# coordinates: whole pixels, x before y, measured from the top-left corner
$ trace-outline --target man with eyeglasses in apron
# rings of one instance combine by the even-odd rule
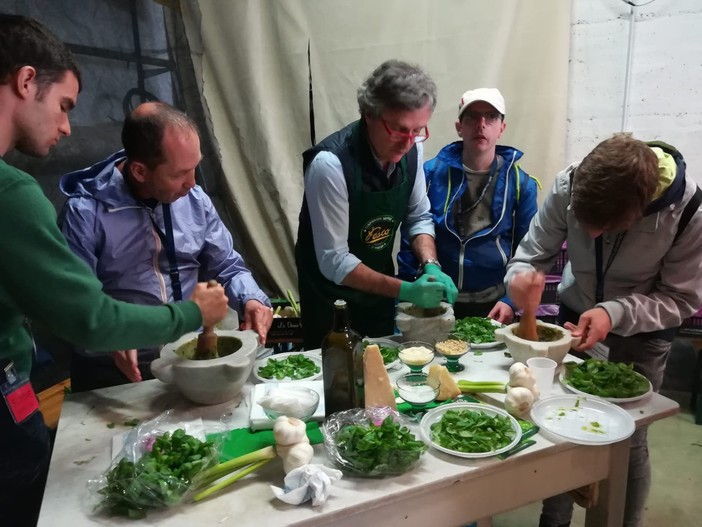
[[[361,119],[334,133],[303,154],[305,192],[300,218],[296,251],[305,349],[318,348],[332,324],[332,306],[335,299],[344,299],[348,303],[351,327],[363,335],[374,337],[392,334],[394,329],[395,299],[411,302],[422,308],[437,308],[444,297],[452,304],[457,294],[453,280],[442,272],[437,260],[433,225],[426,196],[423,169],[422,142],[429,138],[428,124],[436,103],[436,85],[421,68],[396,60],[389,60],[380,65],[366,80],[357,92]],[[413,283],[395,279],[392,253],[396,231],[401,223],[408,232],[412,248],[424,270],[422,277]]]

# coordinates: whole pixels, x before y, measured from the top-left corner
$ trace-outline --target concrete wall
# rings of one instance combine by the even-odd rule
[[[676,146],[686,158],[689,173],[702,185],[702,26],[702,3],[698,0],[636,0],[631,3],[646,4],[635,9],[628,105],[624,107],[627,72],[627,54],[630,42],[630,6],[621,0],[573,0],[567,146],[566,159],[568,163],[579,160],[600,141],[619,131],[630,131],[638,138],[645,140],[660,139]]]

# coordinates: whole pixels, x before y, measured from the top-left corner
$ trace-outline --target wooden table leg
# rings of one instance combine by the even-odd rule
[[[599,495],[597,505],[587,510],[585,527],[620,527],[623,523],[627,483],[630,440],[629,439],[610,445],[609,478],[600,482]]]

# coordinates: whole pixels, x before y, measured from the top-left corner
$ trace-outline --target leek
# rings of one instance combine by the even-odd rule
[[[194,495],[194,501],[199,501],[232,484],[265,464],[273,459],[277,456],[275,449],[271,445],[258,450],[232,459],[203,471],[198,478],[197,487],[201,489],[198,493]],[[239,469],[243,469],[213,485],[214,482],[230,474]]]
[[[252,464],[230,476],[196,494],[193,498],[194,501],[200,501],[225,488],[269,462],[273,458],[267,458]]]
[[[464,393],[506,393],[507,389],[507,385],[503,382],[491,381],[475,381],[459,380],[457,383],[459,389]]]
[[[296,301],[292,292],[289,288],[286,292],[287,294],[287,299],[289,300],[291,307],[293,310],[295,317],[299,318],[301,316],[301,312],[299,306]]]

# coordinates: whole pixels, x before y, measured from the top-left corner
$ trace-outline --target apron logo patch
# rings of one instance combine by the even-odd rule
[[[361,231],[361,241],[370,249],[379,251],[387,247],[393,237],[395,226],[395,222],[393,216],[387,215],[383,215],[372,219],[365,224]]]

